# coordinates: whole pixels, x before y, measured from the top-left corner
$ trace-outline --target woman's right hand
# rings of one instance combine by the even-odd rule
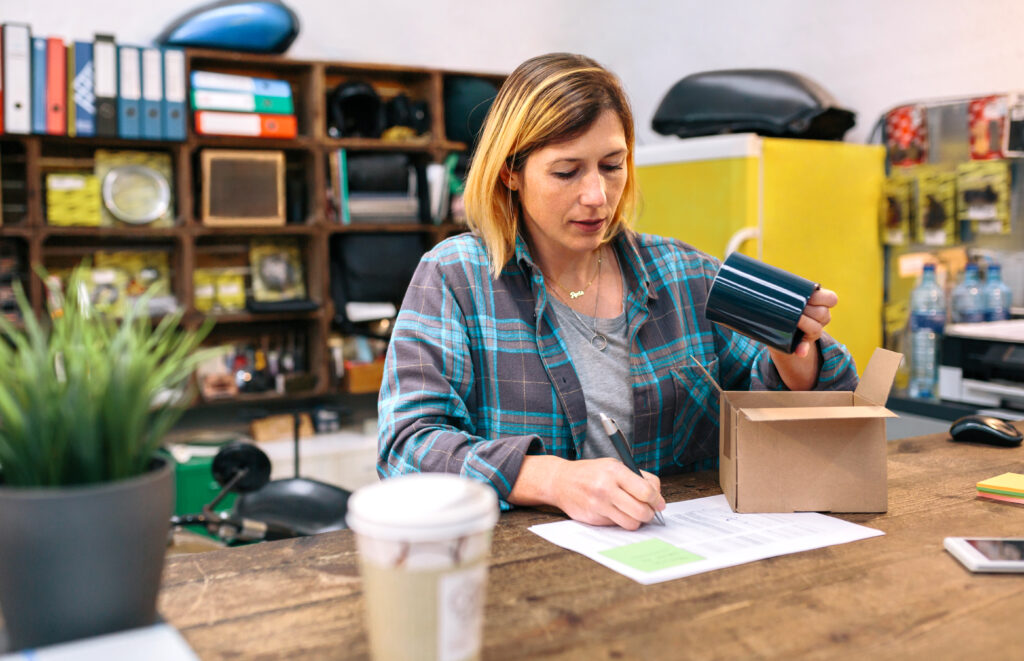
[[[572,461],[548,455],[527,455],[508,499],[512,504],[531,505],[547,504],[556,506],[574,520],[593,525],[617,525],[628,530],[634,530],[653,519],[655,511],[662,511],[667,506],[660,492],[660,481],[655,475],[642,471],[643,477],[637,476],[618,459],[606,458]]]

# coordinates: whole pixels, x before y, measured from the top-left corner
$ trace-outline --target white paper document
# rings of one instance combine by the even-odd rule
[[[110,661],[131,660],[162,661],[200,661],[177,630],[165,623],[65,643],[0,656],[0,661]]]
[[[771,557],[880,536],[883,532],[817,513],[741,514],[733,512],[724,495],[670,503],[663,512],[666,526],[648,524],[633,532],[616,527],[591,526],[574,521],[562,521],[532,526],[529,530],[555,544],[584,555],[642,584],[651,584]]]

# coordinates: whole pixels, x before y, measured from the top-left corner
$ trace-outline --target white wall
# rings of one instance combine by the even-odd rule
[[[1005,0],[716,0],[408,0],[286,0],[302,20],[302,32],[289,54],[293,57],[412,64],[505,73],[527,57],[556,49],[587,53],[619,74],[633,98],[642,143],[666,139],[649,130],[650,120],[665,90],[688,73],[719,68],[768,67],[788,69],[808,75],[834,94],[842,105],[858,112],[858,124],[846,139],[862,142],[881,112],[903,101],[1024,88],[1024,3]],[[87,39],[95,32],[114,32],[120,42],[148,43],[174,17],[202,2],[159,3],[146,0],[0,0],[0,20],[30,22],[35,33]]]

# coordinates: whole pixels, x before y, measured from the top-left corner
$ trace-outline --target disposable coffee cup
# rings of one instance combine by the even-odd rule
[[[814,282],[734,251],[727,258],[714,279],[708,295],[705,312],[706,318],[786,353],[793,353],[805,334],[796,326],[811,295],[820,287]]]
[[[480,657],[488,558],[492,531],[499,513],[495,491],[481,483],[449,474],[415,474],[388,479],[355,491],[348,503],[347,523],[356,535],[372,656],[379,661],[461,661]]]

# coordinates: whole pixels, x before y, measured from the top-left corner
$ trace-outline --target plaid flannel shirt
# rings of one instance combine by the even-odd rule
[[[379,473],[382,478],[413,472],[452,472],[490,484],[498,492],[503,509],[526,454],[551,454],[570,459],[579,457],[588,426],[584,396],[548,298],[543,276],[520,236],[513,255],[496,281],[489,272],[486,250],[477,235],[467,233],[442,241],[423,257],[413,277],[391,336],[379,402]],[[718,454],[719,396],[697,362],[726,390],[785,389],[764,345],[704,319],[704,305],[719,261],[678,240],[626,232],[614,241],[626,284],[624,307],[628,322],[632,387],[622,395],[633,399],[632,451],[638,467],[659,475],[716,467]],[[856,368],[847,349],[825,334],[819,342],[821,365],[816,390],[852,390],[857,384]]]

